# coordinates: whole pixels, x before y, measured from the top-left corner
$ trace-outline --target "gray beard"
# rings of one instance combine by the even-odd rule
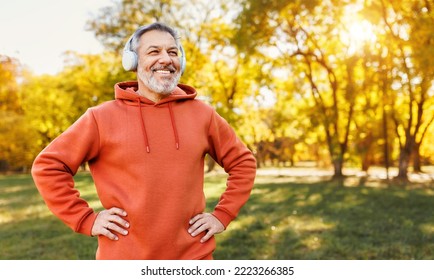
[[[139,78],[145,86],[146,86],[152,91],[158,94],[166,95],[170,95],[176,87],[180,78],[181,74],[180,72],[177,72],[175,76],[171,78],[167,79],[164,79],[161,83],[156,80],[153,72],[147,73],[141,69],[140,68],[137,74]]]

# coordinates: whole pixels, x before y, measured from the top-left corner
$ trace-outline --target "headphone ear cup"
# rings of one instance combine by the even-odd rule
[[[124,50],[122,58],[122,64],[125,70],[128,71],[135,71],[137,70],[138,60],[137,55],[135,52],[128,50]]]

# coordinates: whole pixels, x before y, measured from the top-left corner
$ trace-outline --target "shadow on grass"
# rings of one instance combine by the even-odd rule
[[[289,182],[256,184],[249,201],[242,210],[239,216],[225,233],[217,236],[217,249],[214,255],[216,259],[366,259],[434,259],[434,215],[433,190],[429,188],[421,189],[405,189],[401,187],[376,188],[366,187],[343,187],[341,182],[329,181],[310,183],[297,183]]]

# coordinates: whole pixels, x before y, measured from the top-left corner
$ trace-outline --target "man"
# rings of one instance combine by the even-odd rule
[[[137,81],[122,82],[115,85],[115,100],[91,108],[38,155],[33,164],[32,173],[36,185],[50,210],[76,232],[98,237],[97,259],[211,259],[215,246],[214,235],[223,231],[236,216],[249,197],[254,181],[256,170],[256,163],[252,154],[237,137],[231,127],[209,106],[194,98],[198,95],[193,87],[177,83],[185,67],[185,55],[174,30],[162,23],[155,23],[138,29],[129,40],[124,50],[123,65],[128,70],[137,71]],[[207,153],[228,172],[227,187],[212,213],[204,213],[205,199],[203,191],[204,177],[204,158]],[[105,210],[95,213],[74,187],[73,177],[83,162],[88,162],[99,198]]]

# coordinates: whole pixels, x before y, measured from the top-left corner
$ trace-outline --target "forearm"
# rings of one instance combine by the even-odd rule
[[[242,161],[235,165],[232,169],[228,171],[228,177],[225,191],[221,196],[217,205],[212,213],[215,216],[221,221],[226,228],[231,221],[237,216],[240,210],[248,200],[253,187],[256,173],[256,163],[255,159],[251,153],[248,153],[244,156]]]
[[[248,200],[253,187],[256,174],[256,161],[252,153],[236,135],[234,131],[224,119],[217,114],[215,114],[211,122],[209,133],[210,137],[210,154],[224,169],[228,176],[226,188],[212,214],[220,220],[225,227],[237,216],[241,208]]]

